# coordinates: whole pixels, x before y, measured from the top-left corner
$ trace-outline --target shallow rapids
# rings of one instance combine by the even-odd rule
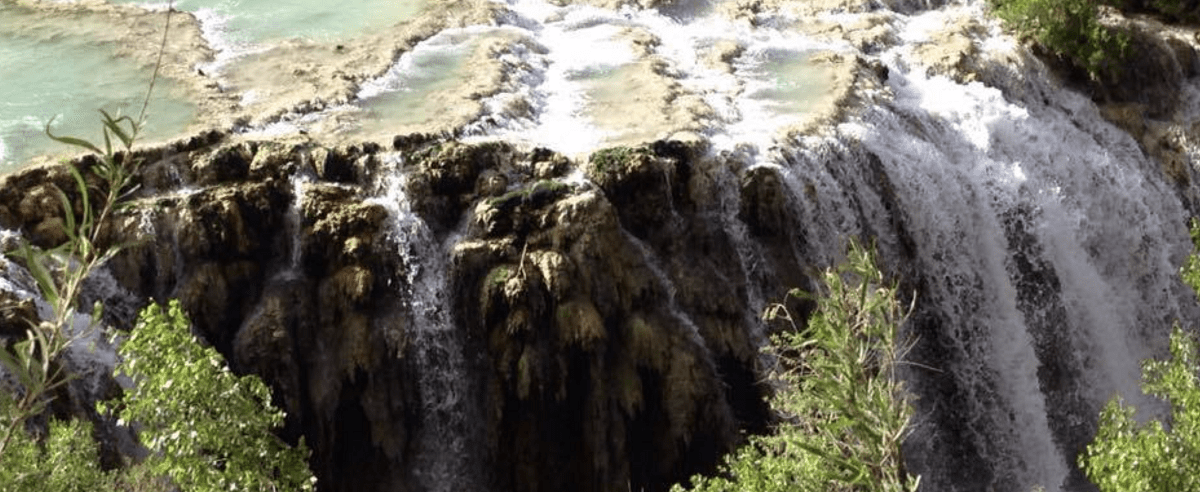
[[[838,42],[812,40],[786,22],[755,24],[739,18],[740,11],[708,5],[657,10],[568,4],[560,6],[538,0],[365,3],[355,8],[304,5],[273,8],[243,3],[184,1],[173,19],[175,32],[188,31],[194,39],[170,44],[161,88],[162,102],[151,106],[152,140],[182,136],[202,128],[215,127],[262,135],[299,132],[325,142],[388,140],[397,133],[428,132],[517,141],[579,155],[604,145],[627,145],[666,137],[722,137],[732,146],[749,139],[762,146],[782,132],[831,113],[846,90],[846,62],[826,54],[843,49]],[[92,71],[71,70],[82,63],[59,65],[61,72],[37,71],[69,88],[88,87],[88,82],[121,87],[128,95],[117,96],[98,90],[72,93],[79,107],[121,104],[143,91],[154,49],[155,22],[162,22],[163,4],[121,1],[65,3],[22,1],[8,8],[46,20],[38,49],[65,51],[91,60]],[[28,133],[31,122],[44,121],[52,109],[20,105],[21,92],[42,82],[21,79],[14,94],[0,94],[0,102],[11,109],[1,128],[8,135],[0,161],[9,169],[54,147]],[[124,34],[97,36],[94,29],[79,28],[78,20],[131,26]],[[22,66],[17,58],[47,59],[27,46],[12,44],[9,67]],[[44,105],[67,106],[67,96],[46,94]],[[68,130],[87,127],[86,118]]]

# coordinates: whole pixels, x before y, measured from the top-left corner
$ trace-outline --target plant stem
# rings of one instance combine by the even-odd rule
[[[161,67],[169,32],[170,24],[170,17],[174,10],[173,5],[173,0],[168,3],[167,12],[163,35],[151,80],[149,84],[143,104],[138,116],[137,123],[139,127],[146,121],[146,114],[151,96]]]

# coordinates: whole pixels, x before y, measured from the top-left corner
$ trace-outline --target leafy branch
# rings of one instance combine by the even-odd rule
[[[33,324],[27,331],[25,340],[14,343],[8,350],[0,349],[0,364],[16,380],[15,399],[7,394],[0,397],[6,411],[0,418],[0,463],[4,462],[6,452],[15,435],[29,418],[42,413],[50,401],[50,396],[77,376],[66,371],[62,358],[72,344],[91,335],[102,313],[102,305],[97,301],[85,328],[73,330],[80,296],[86,281],[92,273],[121,250],[121,245],[99,246],[103,227],[132,191],[130,184],[138,164],[133,155],[133,147],[144,124],[148,106],[161,65],[169,30],[173,1],[168,7],[163,39],[138,120],[100,110],[104,148],[80,138],[54,135],[50,128],[54,117],[45,125],[45,134],[54,141],[89,151],[99,156],[99,161],[87,169],[100,183],[91,184],[77,165],[66,166],[74,183],[80,208],[78,216],[69,196],[56,185],[52,185],[62,207],[64,243],[49,249],[43,249],[26,242],[8,254],[25,266],[35,280],[41,294],[52,310],[52,319]],[[93,196],[98,196],[98,208],[93,207]]]
[[[10,256],[22,263],[35,280],[41,294],[52,310],[52,318],[33,325],[27,330],[25,339],[14,344],[10,351],[0,350],[0,363],[18,381],[17,396],[0,428],[0,463],[4,461],[5,453],[14,436],[30,417],[41,414],[49,403],[49,396],[76,377],[67,371],[61,359],[74,342],[91,336],[102,313],[102,305],[98,302],[94,305],[86,327],[75,329],[76,312],[84,284],[91,274],[121,250],[120,245],[98,246],[103,227],[128,193],[136,162],[130,157],[140,126],[128,117],[115,117],[102,110],[104,150],[85,140],[52,134],[49,122],[44,129],[49,137],[61,143],[79,147],[100,154],[100,161],[88,170],[100,180],[99,185],[90,185],[78,166],[66,166],[74,182],[81,210],[78,219],[71,198],[60,188],[53,186],[62,208],[65,242],[51,249],[43,249],[26,242],[11,252]],[[124,153],[118,153],[111,144],[115,137],[124,148]],[[94,190],[100,197],[99,208],[93,208],[92,199]]]
[[[788,296],[814,301],[817,309],[802,328],[783,304],[771,304],[764,314],[766,321],[783,320],[792,328],[774,337],[767,351],[777,362],[771,376],[780,386],[771,403],[780,419],[776,434],[754,437],[723,464],[724,477],[692,477],[695,491],[835,491],[906,492],[916,490],[920,479],[906,474],[900,448],[908,433],[913,410],[903,386],[895,372],[909,346],[899,341],[898,330],[912,308],[899,305],[896,286],[885,281],[870,250],[852,242],[846,263],[823,274],[822,291],[815,295],[794,290]]]

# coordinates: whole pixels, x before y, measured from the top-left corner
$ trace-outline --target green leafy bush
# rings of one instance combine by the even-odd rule
[[[1144,387],[1147,392],[1169,401],[1171,408],[1171,422],[1169,428],[1157,420],[1141,425],[1134,418],[1135,409],[1117,398],[1109,402],[1100,414],[1100,428],[1094,440],[1080,457],[1080,464],[1091,479],[1104,492],[1200,491],[1200,387],[1196,375],[1198,364],[1195,338],[1176,326],[1171,337],[1171,360],[1149,361],[1144,366]]]
[[[869,251],[852,243],[846,264],[825,273],[823,295],[814,298],[818,307],[803,330],[794,329],[774,337],[769,353],[780,361],[772,376],[780,384],[771,404],[781,418],[774,434],[754,437],[723,464],[721,477],[693,477],[694,491],[810,491],[815,492],[848,491],[896,492],[916,490],[918,480],[905,474],[900,450],[913,412],[895,369],[903,350],[897,343],[897,331],[907,313],[897,301],[895,286],[885,282]],[[793,320],[780,304],[770,307],[765,317]],[[790,295],[811,297],[795,291]]]
[[[92,307],[91,324],[80,330],[76,326],[79,297],[88,277],[122,249],[120,245],[100,245],[100,230],[115,212],[129,204],[126,200],[139,163],[133,156],[133,146],[143,125],[169,33],[173,1],[168,4],[162,43],[138,121],[102,111],[103,146],[75,137],[53,135],[47,122],[46,135],[55,141],[93,152],[99,159],[86,170],[65,163],[75,185],[76,202],[60,189],[56,190],[62,206],[64,243],[48,250],[26,243],[8,254],[28,269],[53,312],[53,319],[31,324],[24,339],[0,345],[0,362],[5,372],[0,389],[0,492],[114,490],[136,492],[253,490],[258,491],[311,491],[316,483],[306,463],[308,452],[303,442],[292,448],[272,433],[283,421],[284,413],[271,405],[269,389],[255,376],[233,376],[218,353],[200,344],[190,333],[190,324],[176,301],[165,310],[153,304],[141,312],[135,331],[122,346],[118,373],[130,376],[135,386],[118,400],[98,405],[99,412],[117,411],[124,423],[136,428],[151,454],[143,461],[106,472],[100,469],[91,423],[86,421],[49,419],[42,427],[34,423],[43,417],[56,392],[76,378],[62,357],[98,331],[103,307],[99,302]]]
[[[64,422],[55,420],[49,423],[49,433],[41,443],[32,436],[23,432],[15,435],[6,451],[4,465],[0,469],[0,490],[7,492],[38,492],[115,490],[112,476],[99,469],[95,442],[93,441],[90,423],[73,420]]]
[[[120,348],[122,361],[116,370],[136,383],[119,399],[98,405],[100,412],[118,411],[121,421],[138,428],[141,441],[151,452],[142,462],[107,472],[100,470],[90,422],[52,420],[44,437],[22,430],[12,433],[0,470],[0,492],[87,492],[99,490],[216,492],[234,490],[269,491],[312,491],[316,482],[306,463],[308,451],[302,442],[292,448],[273,434],[285,415],[271,404],[269,390],[257,376],[234,376],[216,350],[202,345],[190,334],[190,323],[175,300],[165,309],[153,304],[141,312],[136,328]],[[11,400],[0,404],[0,414],[11,416],[14,410]]]
[[[1128,41],[1126,37],[1101,24],[1098,19],[1099,3],[1095,0],[992,0],[992,4],[997,15],[1019,34],[1032,40],[1053,54],[1064,58],[1096,77],[1118,70],[1126,55]]]
[[[117,371],[130,377],[135,384],[118,403],[102,405],[102,410],[118,407],[121,421],[136,425],[142,442],[152,451],[143,465],[152,475],[168,477],[184,491],[272,490],[291,491],[313,490],[315,480],[307,466],[308,451],[303,441],[293,448],[273,434],[273,430],[282,425],[285,413],[271,405],[269,389],[257,376],[235,376],[215,349],[201,344],[190,332],[190,323],[175,300],[166,309],[154,304],[142,311],[137,325],[120,349],[122,360]]]
[[[63,190],[55,188],[62,208],[65,242],[51,249],[42,249],[27,242],[7,255],[23,264],[35,280],[42,296],[52,309],[52,318],[29,326],[24,339],[0,350],[0,364],[16,382],[0,393],[0,442],[0,465],[4,462],[8,446],[31,418],[42,413],[50,401],[50,395],[68,384],[75,377],[66,370],[62,357],[72,345],[90,336],[98,327],[90,325],[76,330],[74,325],[79,308],[78,299],[89,276],[120,250],[119,246],[101,248],[98,244],[102,225],[119,208],[128,188],[136,163],[118,158],[111,144],[113,136],[120,140],[129,156],[139,127],[128,117],[113,116],[101,110],[105,151],[84,140],[52,135],[46,125],[46,135],[57,141],[97,152],[101,159],[88,171],[99,183],[90,183],[81,170],[69,164],[67,168],[75,184],[81,212],[77,218],[72,201]],[[99,320],[103,307],[98,303],[92,307],[91,320]],[[93,207],[93,196],[99,196],[100,206]]]

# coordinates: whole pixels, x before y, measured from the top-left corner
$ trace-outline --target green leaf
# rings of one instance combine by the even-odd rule
[[[54,116],[45,126],[45,132],[49,138],[64,144],[80,147],[89,150],[98,154],[102,154],[101,150],[88,141],[76,138],[63,136],[61,137],[53,134],[50,129],[52,123],[58,116]]]
[[[75,241],[78,237],[78,229],[76,223],[74,211],[70,200],[64,192],[55,186],[54,188],[59,199],[63,212],[64,223],[63,232],[68,236],[68,242]]]
[[[10,374],[17,378],[19,383],[22,387],[27,388],[33,384],[32,377],[28,370],[29,363],[26,352],[22,350],[21,343],[14,345],[14,352],[9,352],[8,350],[0,349],[0,362]]]
[[[44,299],[52,305],[58,305],[59,297],[59,293],[57,285],[54,281],[49,271],[44,265],[43,260],[47,254],[26,243],[15,249],[14,256],[22,260],[26,268],[34,278]]]
[[[82,211],[82,215],[84,222],[81,228],[81,235],[87,235],[91,228],[91,222],[94,216],[91,206],[90,193],[85,179],[79,169],[74,166],[67,166],[69,172],[73,177],[80,196]]]
[[[134,139],[136,135],[136,124],[129,116],[122,116],[115,118],[101,108],[100,112],[104,115],[103,122],[106,128],[119,138],[126,149],[130,149],[133,145]],[[121,122],[128,122],[131,126],[131,131],[127,133],[120,125]]]

